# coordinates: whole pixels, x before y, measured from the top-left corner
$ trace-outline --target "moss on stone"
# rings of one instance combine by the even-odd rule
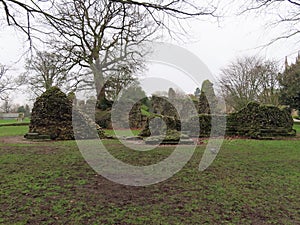
[[[67,140],[74,139],[72,124],[72,104],[69,98],[57,87],[52,87],[44,92],[41,96],[37,98],[32,110],[31,120],[29,128],[29,133],[38,133],[41,135],[49,135],[51,139],[60,140]]]

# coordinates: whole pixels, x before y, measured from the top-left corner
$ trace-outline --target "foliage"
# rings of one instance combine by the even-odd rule
[[[213,84],[208,80],[204,80],[206,81],[203,81],[200,95],[199,100],[199,107],[198,105],[199,114],[208,114],[213,113],[213,114],[217,113],[217,99],[214,91]]]
[[[113,105],[113,101],[109,100],[105,97],[103,96],[102,98],[98,99],[96,106],[96,108],[100,109],[101,110],[109,110],[111,109]]]
[[[101,127],[106,128],[112,128],[111,115],[115,116],[116,120],[113,120],[118,123],[113,125],[118,126],[121,128],[131,128],[135,129],[140,128],[144,126],[147,116],[150,115],[149,110],[149,100],[146,96],[146,94],[139,85],[135,84],[125,88],[119,93],[118,99],[115,100],[115,102],[109,101],[105,98],[102,102],[103,106],[102,104],[100,108],[98,103],[97,107],[96,112],[96,123],[100,125]],[[114,110],[114,114],[111,113],[112,110]],[[127,117],[129,113],[129,119]],[[129,121],[129,127],[127,126]]]
[[[104,110],[96,109],[95,116],[95,122],[101,127],[106,129],[110,129],[112,128],[111,115],[111,110]]]
[[[27,104],[24,106],[22,106],[18,107],[17,112],[22,113],[24,113],[25,118],[26,117],[30,117],[31,112],[30,111],[29,105]]]
[[[198,113],[201,114],[211,114],[210,105],[206,96],[205,92],[201,91],[201,93],[199,97],[198,108]]]

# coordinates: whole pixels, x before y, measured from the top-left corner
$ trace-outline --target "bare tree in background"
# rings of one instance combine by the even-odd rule
[[[54,22],[48,19],[47,22],[54,30],[53,34],[55,35],[53,45],[64,57],[73,61],[74,65],[80,65],[81,67],[90,68],[94,77],[95,84],[97,92],[97,99],[100,101],[105,98],[105,93],[103,89],[106,77],[113,73],[119,72],[120,64],[125,64],[132,68],[137,68],[137,65],[142,65],[144,56],[149,50],[143,47],[145,43],[152,40],[157,36],[156,31],[162,27],[167,27],[167,21],[166,17],[176,17],[178,20],[198,15],[212,15],[213,11],[202,9],[201,13],[195,12],[196,8],[184,1],[169,1],[169,4],[162,3],[162,1],[156,1],[157,3],[147,3],[140,4],[139,2],[131,1],[90,0],[90,1],[79,0],[69,1],[63,0],[53,4],[53,11],[51,14],[60,22]],[[189,13],[186,10],[190,9],[193,12]]]
[[[76,76],[72,76],[70,69],[68,65],[61,56],[53,52],[43,52],[37,51],[35,55],[27,59],[25,67],[26,72],[20,75],[17,83],[28,86],[33,93],[34,97],[38,96],[45,91],[54,86],[70,90],[74,89],[79,84],[80,80],[74,80]]]
[[[0,65],[0,100],[4,100],[8,98],[8,93],[16,88],[16,84],[12,78],[13,77],[11,77],[7,75],[8,69],[6,66],[2,65]]]
[[[13,107],[12,103],[12,99],[7,95],[2,99],[3,101],[3,102],[0,107],[0,108],[2,112],[7,113],[11,112]]]
[[[269,45],[277,41],[284,39],[288,39],[294,37],[299,39],[300,31],[300,0],[251,0],[249,1],[244,1],[241,6],[240,13],[243,14],[249,12],[255,12],[259,14],[268,15],[272,15],[272,21],[266,24],[270,28],[280,26],[282,29],[282,33],[272,39],[267,45]],[[237,3],[240,4],[242,3]]]
[[[96,0],[87,1],[81,0],[75,0],[73,1],[62,1],[55,5],[55,11],[54,13],[61,23],[57,24],[51,24],[55,31],[52,36],[54,41],[52,41],[53,47],[68,60],[72,61],[73,65],[78,65],[82,67],[91,69],[94,78],[98,100],[105,98],[104,86],[105,78],[112,74],[121,72],[122,64],[132,68],[136,68],[141,64],[142,58],[146,53],[141,44],[145,42],[155,31],[155,27],[150,26],[149,22],[145,15],[136,11],[138,6],[126,7],[122,4],[118,4],[103,0],[102,1]]]
[[[221,72],[221,77],[219,81],[220,88],[227,105],[235,110],[238,110],[244,107],[251,101],[256,101],[267,104],[273,104],[278,105],[278,75],[279,73],[276,61],[265,61],[260,58],[256,57],[244,57],[238,59],[230,64],[225,68]]]
[[[133,74],[130,68],[126,65],[121,66],[118,72],[110,74],[110,76],[105,79],[106,81],[104,85],[105,93],[106,91],[106,97],[109,99],[107,100],[115,101],[119,94],[122,90],[123,89],[136,82],[137,82],[137,77],[133,75]]]

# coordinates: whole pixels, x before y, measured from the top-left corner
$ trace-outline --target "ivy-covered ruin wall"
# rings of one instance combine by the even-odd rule
[[[225,135],[230,136],[243,136],[253,138],[263,138],[281,136],[295,136],[296,132],[293,128],[293,120],[290,111],[286,108],[280,108],[270,105],[263,105],[253,102],[251,102],[244,108],[238,112],[227,115],[222,115],[200,114],[196,117],[191,118],[188,122],[188,126],[182,129],[183,132],[194,137],[196,132],[198,137],[204,137]],[[177,124],[176,130],[181,130],[180,122],[171,117],[167,117],[168,120],[164,119],[168,127],[172,127],[174,123]],[[150,136],[149,124],[141,133],[142,136]],[[215,130],[212,131],[212,118],[213,118],[215,126],[213,126]],[[226,119],[226,125],[224,122]]]
[[[296,132],[293,128],[293,121],[290,110],[287,108],[279,108],[275,106],[271,105],[264,105],[253,102],[250,102],[246,107],[242,109],[238,112],[230,114],[227,119],[227,135],[234,135],[245,136],[255,138],[267,137],[286,136],[295,136]]]
[[[73,129],[72,124],[72,105],[71,101],[67,98],[66,94],[62,92],[58,87],[52,87],[44,92],[41,96],[37,98],[35,102],[32,110],[31,121],[29,127],[29,133],[37,133],[41,135],[49,135],[50,139],[61,140],[67,140],[74,139]]]
[[[48,138],[54,140],[72,140],[75,138],[73,129],[72,120],[72,116],[77,129],[76,130],[76,137],[81,139],[92,138],[96,138],[100,135],[100,138],[104,138],[104,133],[102,129],[86,116],[79,109],[75,109],[72,115],[72,103],[75,97],[71,96],[67,97],[67,95],[61,91],[58,87],[52,87],[45,91],[42,95],[36,99],[36,101],[32,110],[31,121],[29,127],[29,133],[24,136],[31,139],[46,139]],[[97,129],[97,132],[94,130]]]

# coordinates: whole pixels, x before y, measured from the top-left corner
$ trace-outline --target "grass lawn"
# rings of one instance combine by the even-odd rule
[[[296,123],[294,123],[294,128],[297,132],[298,136],[300,133],[300,123],[298,122]]]
[[[117,131],[119,136],[132,136],[132,134],[136,136],[142,131],[140,130],[131,130],[133,131],[127,130],[119,130]],[[112,129],[105,129],[105,133],[109,135],[114,136],[116,135],[114,130]]]
[[[226,140],[216,159],[210,167],[204,172],[199,172],[198,168],[205,146],[198,147],[193,157],[184,169],[168,180],[158,184],[146,187],[133,187],[116,184],[95,173],[84,160],[74,141],[59,142],[23,143],[14,144],[4,143],[0,141],[0,206],[0,224],[300,224],[300,184],[300,153],[299,140],[287,140],[265,141],[235,139],[231,140]],[[117,158],[129,163],[141,165],[148,165],[166,158],[173,151],[172,147],[160,147],[153,151],[141,152],[128,150],[116,140],[105,140],[103,142]],[[5,130],[5,132],[17,133],[11,131]]]
[[[7,136],[22,136],[27,133],[29,128],[27,127],[29,126],[0,126],[0,137]]]
[[[25,118],[23,121],[9,120],[4,120],[0,119],[0,125],[3,124],[15,124],[22,123],[26,123],[30,122],[30,119],[29,118]]]

